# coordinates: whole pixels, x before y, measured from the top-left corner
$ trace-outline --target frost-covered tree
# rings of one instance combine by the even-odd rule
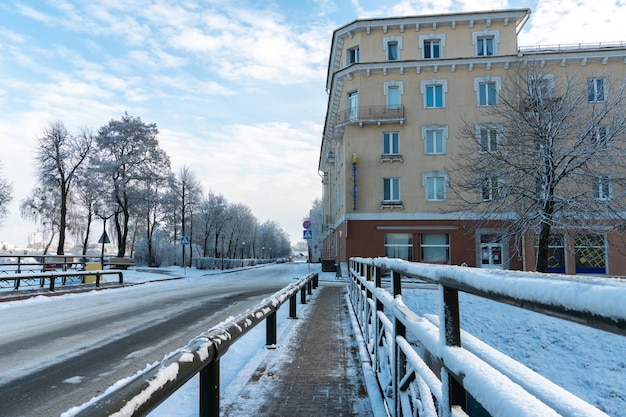
[[[42,187],[52,187],[58,189],[59,200],[58,213],[59,236],[57,248],[57,255],[63,255],[66,237],[68,213],[68,207],[71,197],[71,193],[81,166],[87,161],[92,149],[93,135],[88,129],[84,129],[76,135],[69,133],[61,121],[53,121],[44,129],[43,134],[38,140],[36,158],[38,165],[38,179]]]
[[[125,256],[127,248],[129,232],[131,227],[131,216],[136,214],[136,206],[141,199],[141,193],[146,189],[146,185],[156,178],[163,178],[170,175],[170,160],[166,153],[161,149],[157,138],[158,130],[155,123],[146,124],[138,117],[134,117],[125,113],[120,120],[112,120],[106,125],[99,129],[96,141],[98,153],[91,163],[103,174],[105,181],[105,186],[108,191],[106,198],[116,206],[114,221],[117,236],[118,248],[117,256]]]
[[[58,215],[58,208],[60,204],[59,188],[47,187],[36,187],[31,192],[20,204],[20,213],[22,218],[33,221],[42,228],[42,238],[44,241],[44,256],[48,251],[54,238],[60,230],[60,219]]]
[[[202,250],[202,256],[210,256],[211,252],[216,258],[218,255],[219,246],[218,244],[221,232],[227,219],[227,209],[229,204],[227,200],[223,195],[212,192],[209,192],[207,196],[200,202],[194,216],[194,221],[196,225],[196,242]]]
[[[7,208],[8,204],[12,201],[13,196],[12,195],[12,184],[5,179],[5,178],[0,175],[0,221],[5,218],[7,214]],[[2,165],[0,163],[0,174],[1,174]]]
[[[520,247],[523,236],[537,236],[538,253],[535,270],[545,272],[548,267],[548,245],[551,233],[557,230],[567,232],[582,230],[605,233],[622,225],[626,206],[626,173],[625,167],[626,147],[626,124],[624,79],[611,79],[611,74],[571,73],[536,62],[526,61],[516,70],[511,69],[497,97],[497,105],[484,108],[484,117],[478,121],[466,121],[459,139],[464,142],[463,151],[454,158],[456,166],[451,169],[450,188],[455,210],[474,213],[472,217],[482,219],[476,227],[485,227],[485,223],[498,224],[504,236],[515,239],[516,247]]]
[[[180,220],[182,236],[189,236],[190,240],[189,251],[189,258],[187,261],[185,255],[187,245],[182,245],[182,265],[191,265],[191,259],[193,256],[193,224],[192,220],[195,207],[200,203],[201,198],[203,191],[200,183],[189,167],[186,164],[180,171],[178,175],[175,179],[173,187],[177,198],[178,212],[180,212]]]

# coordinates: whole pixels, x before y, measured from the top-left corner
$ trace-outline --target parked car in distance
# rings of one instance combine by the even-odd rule
[[[275,262],[278,263],[285,263],[285,262],[284,258],[276,258]]]

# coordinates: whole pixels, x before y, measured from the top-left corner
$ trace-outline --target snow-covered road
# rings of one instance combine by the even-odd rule
[[[100,392],[119,379],[132,374],[181,346],[196,335],[229,317],[234,316],[256,305],[265,297],[307,274],[306,264],[284,264],[230,273],[204,275],[207,271],[172,269],[171,277],[179,276],[185,279],[154,282],[123,288],[54,297],[40,296],[29,300],[0,303],[0,416],[43,416],[58,415],[73,405],[80,404]],[[137,282],[168,277],[133,270],[125,274],[126,282]]]

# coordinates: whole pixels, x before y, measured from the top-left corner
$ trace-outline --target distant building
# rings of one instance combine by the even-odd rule
[[[329,97],[319,162],[323,185],[322,204],[322,258],[345,262],[351,256],[376,257],[382,256],[397,257],[412,261],[474,266],[499,269],[534,269],[533,236],[528,236],[523,247],[516,251],[512,240],[504,241],[498,237],[497,223],[473,232],[471,220],[461,220],[458,214],[450,214],[446,190],[452,174],[447,170],[460,150],[457,143],[463,120],[479,120],[481,107],[492,105],[510,70],[529,58],[553,65],[564,73],[570,67],[596,74],[608,70],[624,80],[626,76],[626,45],[574,45],[548,49],[539,47],[519,49],[517,35],[530,16],[530,9],[357,20],[333,32],[326,87]],[[556,231],[551,243],[551,270],[570,274],[583,273],[626,275],[626,264],[622,255],[609,249],[609,243],[618,238],[614,233],[580,239]],[[496,132],[484,128],[486,144]]]

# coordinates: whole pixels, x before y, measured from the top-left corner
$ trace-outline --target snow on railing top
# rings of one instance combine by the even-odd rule
[[[371,261],[374,266],[395,271],[407,276],[416,277],[439,283],[461,291],[482,296],[576,322],[626,336],[626,280],[614,278],[582,276],[570,276],[519,271],[499,270],[488,270],[477,268],[409,262],[396,259],[382,258],[369,259],[361,258],[354,258],[358,263]]]

